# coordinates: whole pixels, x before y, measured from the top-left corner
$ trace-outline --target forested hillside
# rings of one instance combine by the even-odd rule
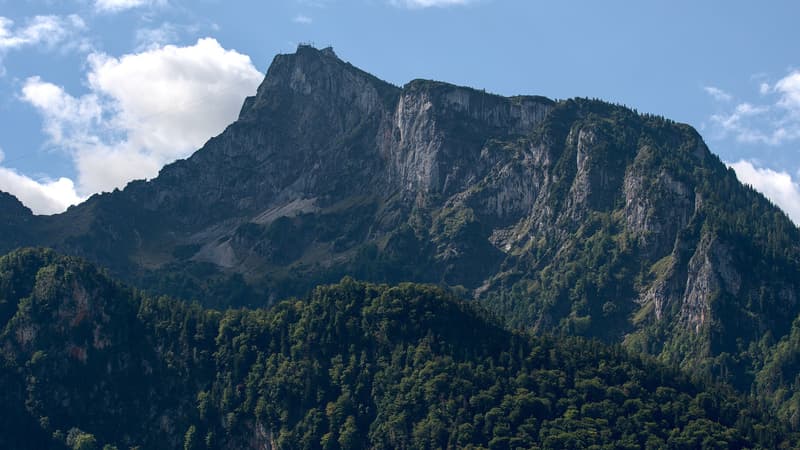
[[[0,448],[228,448],[553,448],[793,448],[798,439],[747,399],[722,386],[698,384],[676,370],[601,343],[580,338],[554,338],[510,333],[473,303],[465,303],[436,287],[410,284],[394,286],[367,284],[347,279],[336,285],[318,287],[307,299],[282,301],[270,309],[216,311],[164,297],[153,298],[117,283],[86,262],[44,250],[22,250],[0,258],[0,335],[3,420],[0,424]]]

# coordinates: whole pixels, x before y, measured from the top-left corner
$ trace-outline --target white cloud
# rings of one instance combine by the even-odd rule
[[[79,98],[72,97],[60,87],[48,82],[43,82],[37,75],[26,80],[22,90],[22,99],[44,113],[44,129],[55,144],[62,144],[71,139],[87,136],[90,129],[101,120],[103,111],[100,100],[96,94],[92,93]]]
[[[113,13],[144,6],[161,5],[166,4],[165,0],[95,0],[95,9],[101,12],[106,12]]]
[[[746,102],[737,102],[733,108],[722,110],[710,116],[710,122],[713,126],[712,137],[718,139],[734,138],[738,142],[776,146],[800,140],[800,71],[793,71],[772,85],[765,82],[760,82],[758,90],[765,104],[757,105]],[[705,87],[706,92],[716,100],[734,101],[733,97],[715,88]]]
[[[703,89],[717,101],[728,102],[734,98],[730,94],[719,88],[712,86],[707,86]]]
[[[36,214],[52,214],[64,211],[68,206],[76,204],[84,200],[76,193],[73,181],[67,178],[60,178],[56,180],[44,180],[38,181],[18,173],[11,169],[0,167],[0,190],[11,193]]]
[[[253,94],[264,76],[254,68],[248,56],[222,48],[215,39],[200,39],[194,46],[180,47],[170,45],[117,59],[103,55],[93,55],[89,58],[92,69],[89,75],[90,84],[94,90],[113,99],[116,110],[112,124],[115,128],[127,131],[129,143],[139,148],[146,148],[170,160],[184,156],[201,145],[210,137],[219,133],[236,117],[245,96]]]
[[[800,71],[794,71],[777,82],[774,86],[773,90],[780,94],[780,99],[777,104],[785,108],[795,116],[800,115]]]
[[[29,46],[43,45],[49,49],[68,40],[79,32],[87,28],[85,23],[78,15],[71,15],[64,17],[48,15],[32,17],[23,27],[14,27],[14,21],[6,17],[0,16],[0,51],[18,49]]]
[[[462,6],[473,2],[475,0],[390,0],[392,5],[414,9],[437,7]]]
[[[311,17],[307,16],[300,14],[302,15],[298,15],[293,18],[293,22],[300,24],[310,24],[314,21]]]
[[[168,45],[117,58],[103,54],[91,54],[88,59],[87,84],[90,92],[79,97],[73,96],[60,87],[35,77],[29,78],[22,89],[21,98],[36,108],[43,117],[43,127],[53,145],[69,152],[77,170],[77,193],[83,196],[124,186],[133,179],[153,178],[164,164],[189,155],[211,137],[219,133],[236,118],[244,97],[253,94],[263,75],[255,69],[249,57],[232,50],[225,50],[214,38],[199,39],[195,45],[183,47]]]
[[[780,172],[765,168],[760,168],[745,160],[741,160],[735,163],[729,164],[735,171],[738,178],[742,183],[748,184],[763,194],[784,211],[796,224],[800,225],[800,184],[787,172]]]

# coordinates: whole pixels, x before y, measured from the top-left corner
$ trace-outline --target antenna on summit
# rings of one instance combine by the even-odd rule
[[[338,58],[338,57],[334,51],[332,46],[329,45],[324,48],[320,49],[319,50],[314,41],[302,41],[298,43],[297,50],[306,49],[312,49],[317,50],[324,55],[333,57]]]
[[[338,57],[334,51],[333,47],[331,46],[327,46],[321,50],[321,53],[327,56],[335,57],[338,58]]]

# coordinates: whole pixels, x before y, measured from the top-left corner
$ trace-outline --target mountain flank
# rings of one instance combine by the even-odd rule
[[[43,246],[86,259],[108,269],[110,273],[146,291],[198,301],[209,307],[263,306],[291,296],[305,296],[316,287],[348,276],[379,283],[417,282],[438,284],[480,302],[512,328],[557,335],[590,337],[650,355],[712,379],[725,380],[744,392],[751,392],[788,421],[800,422],[800,403],[793,369],[799,360],[796,319],[800,313],[800,233],[787,216],[751,188],[742,185],[690,126],[588,98],[557,101],[535,96],[504,97],[435,81],[417,80],[395,87],[339,59],[333,52],[300,45],[295,54],[277,55],[256,95],[245,100],[238,120],[187,159],[166,166],[154,180],[131,182],[124,190],[98,195],[58,216],[35,216],[8,196],[0,197],[0,247]]]
[[[0,258],[0,398],[0,445],[4,448],[71,449],[174,448],[195,449],[525,448],[544,449],[581,448],[700,448],[741,449],[797,447],[797,436],[740,395],[723,386],[698,384],[666,366],[584,338],[551,339],[509,332],[477,310],[477,302],[464,303],[437,287],[409,284],[394,286],[368,284],[346,279],[335,285],[317,287],[306,299],[281,302],[268,309],[215,311],[163,297],[150,297],[119,284],[85,261],[40,250],[23,250]]]

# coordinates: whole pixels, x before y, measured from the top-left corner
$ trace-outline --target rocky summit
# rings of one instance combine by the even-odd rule
[[[787,216],[754,190],[742,185],[690,126],[588,98],[556,101],[537,96],[507,97],[435,81],[414,80],[399,88],[342,61],[332,50],[300,46],[295,53],[276,56],[255,96],[246,98],[238,119],[189,158],[167,165],[154,180],[132,182],[123,190],[97,195],[57,216],[35,216],[10,196],[0,195],[0,247],[47,246],[65,254],[84,257],[141,289],[198,301],[210,307],[267,305],[285,297],[306,295],[314,286],[350,276],[371,282],[424,282],[445,286],[461,297],[475,299],[515,329],[600,338],[733,384],[745,392],[754,391],[789,418],[796,411],[791,369],[800,357],[800,331],[792,325],[800,312],[800,232]]]

